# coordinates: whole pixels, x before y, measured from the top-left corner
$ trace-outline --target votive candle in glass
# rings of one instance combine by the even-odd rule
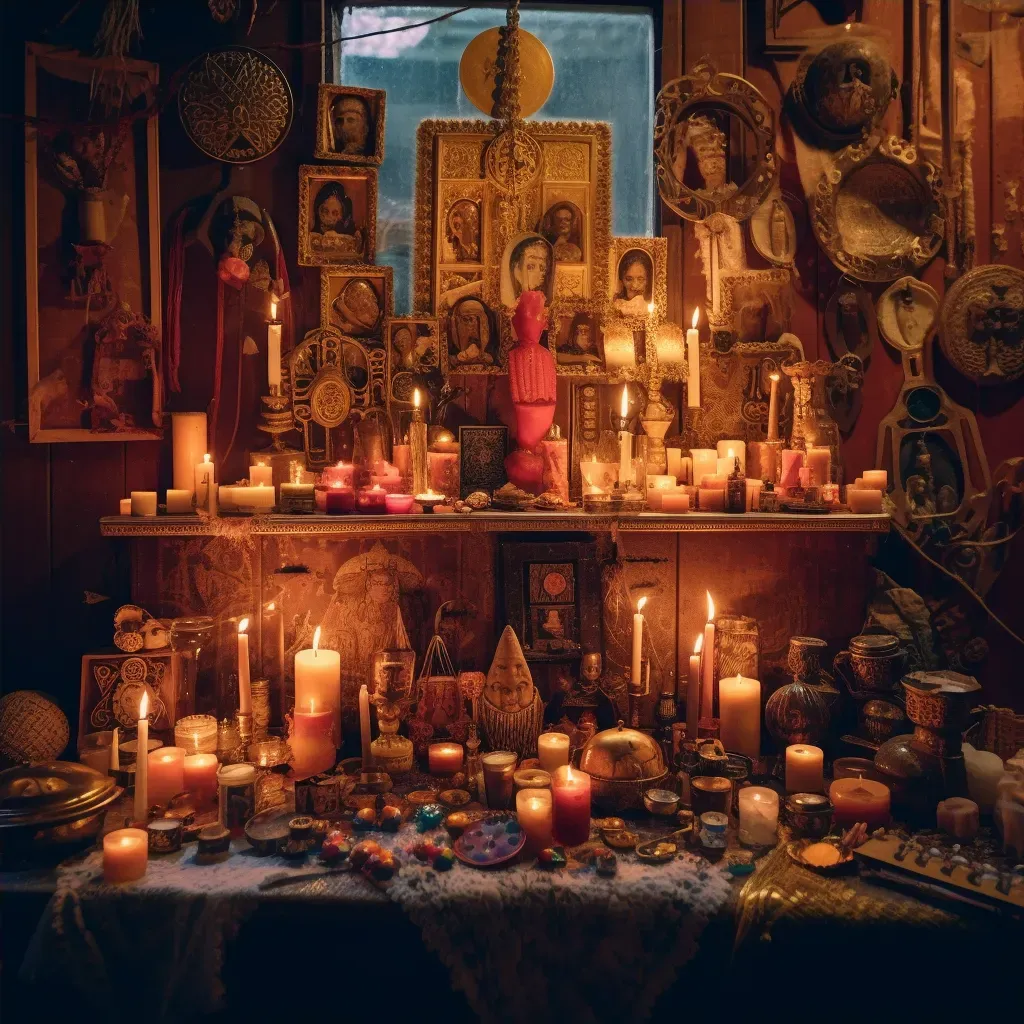
[[[461,770],[463,763],[464,751],[462,745],[454,742],[440,742],[430,744],[428,748],[428,764],[430,775],[451,775]]]
[[[779,813],[779,795],[768,787],[750,786],[738,790],[739,832],[740,841],[749,845],[760,846],[775,845]]]
[[[552,773],[559,767],[568,764],[570,740],[569,736],[563,732],[551,731],[540,734],[537,741],[538,757],[543,770]]]
[[[834,808],[833,819],[836,826],[849,827],[859,822],[866,823],[869,831],[889,825],[890,819],[890,791],[884,784],[867,779],[848,779],[834,780],[828,792]]]
[[[552,776],[552,829],[554,837],[563,845],[571,847],[585,843],[590,836],[591,780],[589,775],[566,764],[556,769]]]
[[[108,833],[103,839],[103,869],[104,881],[109,884],[123,883],[137,880],[145,875],[148,861],[148,834],[144,829],[126,828]]]
[[[414,500],[412,495],[408,494],[389,494],[385,495],[385,507],[388,514],[410,514]]]
[[[553,845],[553,794],[551,789],[522,789],[516,795],[516,810],[519,823],[526,835],[526,842],[523,849],[523,856],[528,857],[536,856],[540,851]]]
[[[206,753],[215,753],[217,748],[217,719],[211,715],[201,715],[197,714],[179,718],[174,727],[174,743],[176,747],[183,748],[187,754]]]
[[[162,747],[148,753],[148,784],[147,799],[150,806],[154,804],[167,805],[172,797],[184,790],[184,761],[187,751],[180,747]]]

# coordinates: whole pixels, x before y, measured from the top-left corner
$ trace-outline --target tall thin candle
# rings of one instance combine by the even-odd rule
[[[268,383],[271,389],[279,388],[281,383],[281,348],[282,324],[276,318],[277,306],[276,299],[272,299],[270,318],[267,325],[268,331]]]
[[[110,772],[120,771],[119,743],[119,727],[114,727],[112,734],[109,766]]]
[[[700,684],[701,652],[703,644],[703,634],[697,634],[693,652],[689,659],[689,668],[686,698],[686,738],[692,741],[697,739],[700,704]]]
[[[248,635],[246,631],[250,620],[246,617],[239,621],[237,638],[238,672],[239,702],[239,713],[244,714],[251,714],[251,691]]]
[[[137,739],[137,749],[133,816],[136,821],[145,822],[148,817],[148,735],[149,729],[148,716],[149,701],[148,692],[144,692],[140,703]]]
[[[359,691],[358,700],[361,745],[362,767],[363,771],[368,771],[372,764],[370,719],[368,689],[366,684],[362,684]]]
[[[627,386],[623,385],[620,407],[620,418],[624,428],[619,433],[620,456],[619,467],[619,478],[620,486],[624,489],[632,483],[632,435],[626,427],[629,410],[629,403]]]
[[[687,393],[687,404],[689,408],[700,408],[701,403],[700,382],[699,334],[697,327],[699,320],[700,310],[697,306],[693,312],[691,328],[686,331],[686,344],[688,368]]]
[[[421,405],[421,393],[417,387],[413,393],[413,409],[409,432],[409,439],[412,468],[412,494],[417,495],[426,493],[428,489],[427,427]]]
[[[640,598],[637,604],[637,610],[633,617],[632,651],[631,670],[631,685],[635,688],[639,687],[641,680],[641,670],[644,618],[642,613],[647,601],[646,596]]]
[[[702,654],[702,679],[700,717],[704,719],[712,719],[714,715],[713,709],[714,695],[715,626],[714,621],[715,609],[711,594],[707,591],[707,621],[704,629]]]
[[[770,390],[769,409],[767,433],[767,439],[770,441],[778,440],[779,422],[778,397],[778,388],[780,380],[780,374],[776,373],[772,373],[769,378],[771,383]]]

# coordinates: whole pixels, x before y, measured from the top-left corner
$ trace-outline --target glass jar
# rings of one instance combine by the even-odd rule
[[[172,619],[170,633],[171,650],[178,656],[172,661],[179,676],[176,687],[177,699],[175,720],[197,713],[217,716],[217,665],[216,620],[209,616],[189,616]]]

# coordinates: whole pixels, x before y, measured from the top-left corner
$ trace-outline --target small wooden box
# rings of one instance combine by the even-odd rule
[[[86,654],[82,658],[79,722],[79,736],[118,727],[134,730],[137,726],[139,706],[144,692],[149,692],[149,717],[152,731],[169,734],[175,724],[180,672],[180,657],[167,648],[154,651],[142,651],[130,654],[115,650]]]

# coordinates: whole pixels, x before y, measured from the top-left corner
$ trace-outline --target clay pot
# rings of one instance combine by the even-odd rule
[[[830,716],[828,705],[818,690],[804,682],[794,682],[782,686],[770,696],[764,707],[766,727],[777,744],[782,747],[797,743],[821,745],[827,732]]]

